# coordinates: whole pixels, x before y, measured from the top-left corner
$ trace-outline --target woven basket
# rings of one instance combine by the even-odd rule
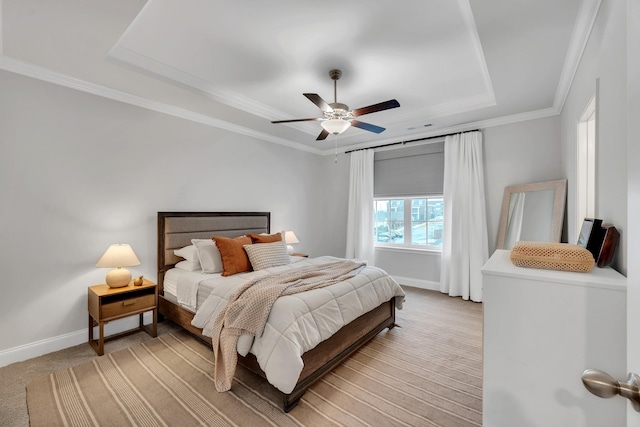
[[[591,271],[595,263],[594,259],[590,251],[580,246],[571,244],[519,241],[512,247],[510,258],[513,264],[520,267],[579,272],[587,272]]]

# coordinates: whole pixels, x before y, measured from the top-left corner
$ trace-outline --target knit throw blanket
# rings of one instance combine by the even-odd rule
[[[216,389],[221,392],[230,390],[237,364],[237,346],[238,338],[242,335],[261,336],[273,305],[278,297],[325,287],[354,277],[367,263],[347,260],[341,260],[318,266],[310,266],[284,273],[271,275],[255,279],[243,285],[231,296],[227,305],[216,318],[214,322],[212,340],[215,363],[214,377]]]

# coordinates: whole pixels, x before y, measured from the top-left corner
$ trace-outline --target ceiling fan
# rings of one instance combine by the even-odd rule
[[[334,82],[334,103],[328,103],[316,93],[304,93],[303,95],[321,109],[323,113],[323,117],[273,121],[270,123],[284,123],[308,121],[320,121],[323,129],[316,139],[317,141],[326,139],[329,134],[341,134],[351,126],[357,127],[361,129],[376,133],[384,132],[385,128],[374,125],[357,120],[355,118],[363,115],[394,108],[400,107],[398,101],[394,99],[364,107],[352,110],[345,104],[337,103],[337,81],[342,75],[341,70],[334,69],[329,72],[330,77]]]

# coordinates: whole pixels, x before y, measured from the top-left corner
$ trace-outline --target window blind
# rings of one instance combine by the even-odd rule
[[[376,152],[374,156],[374,197],[401,197],[423,195],[427,196],[443,194],[444,158],[444,142],[434,143],[408,147],[392,150]]]

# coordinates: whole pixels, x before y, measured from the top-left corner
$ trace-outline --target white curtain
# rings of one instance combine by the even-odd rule
[[[441,272],[441,291],[452,296],[458,296],[478,302],[482,301],[482,277],[480,269],[488,259],[488,243],[486,219],[483,164],[482,134],[478,132],[470,132],[446,137],[445,141],[444,196],[444,233]]]
[[[514,244],[520,240],[521,236],[524,213],[525,198],[526,192],[519,192],[517,193],[512,193],[510,197],[509,210],[507,218],[506,234],[504,248],[512,248]]]
[[[347,227],[346,258],[355,258],[367,261],[369,265],[374,265],[373,219],[374,165],[374,149],[351,152],[349,197]]]

